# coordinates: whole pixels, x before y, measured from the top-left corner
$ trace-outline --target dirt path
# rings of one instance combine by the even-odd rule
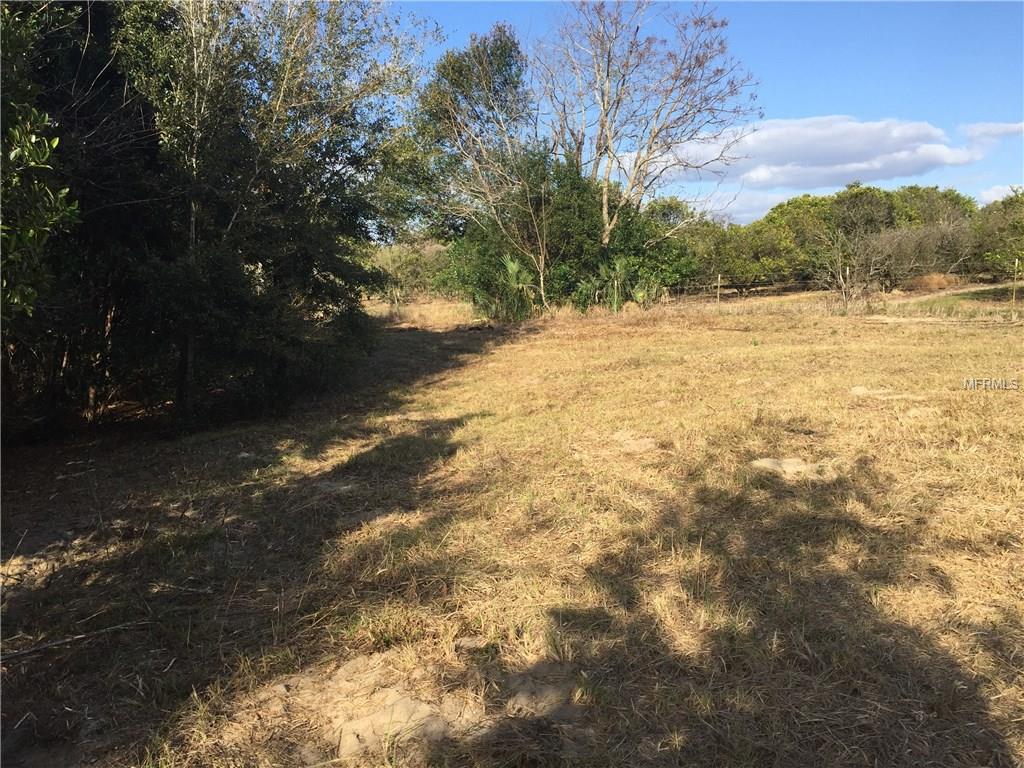
[[[979,283],[928,293],[917,293],[885,298],[886,303],[895,304],[901,304],[912,303],[984,290],[996,290],[1013,287],[1013,280],[1000,283]],[[1018,282],[1018,291],[1024,299],[1024,286]]]

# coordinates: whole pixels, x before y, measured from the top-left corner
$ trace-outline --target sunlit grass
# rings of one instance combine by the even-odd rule
[[[691,303],[617,315],[560,313],[497,339],[463,324],[468,310],[417,308],[436,335],[412,340],[408,329],[386,333],[361,406],[325,404],[277,423],[227,430],[176,442],[79,451],[102,462],[100,472],[63,487],[76,508],[110,510],[102,525],[67,548],[39,547],[19,560],[13,600],[31,599],[36,640],[67,633],[106,603],[120,604],[119,621],[141,612],[166,630],[120,635],[112,645],[89,643],[47,658],[81,683],[66,701],[118,716],[115,744],[151,745],[154,766],[290,764],[299,745],[314,744],[329,758],[332,747],[324,712],[268,710],[252,720],[252,697],[272,689],[282,673],[300,672],[313,682],[343,660],[380,653],[425,699],[463,690],[487,708],[478,734],[458,739],[433,756],[387,744],[387,753],[366,755],[364,764],[540,764],[833,765],[1008,764],[1024,758],[1024,690],[1018,649],[1024,645],[1022,392],[964,391],[965,376],[1024,378],[1019,326],[879,322],[869,317],[833,315],[810,298],[738,300],[722,308]],[[507,682],[515,674],[549,675],[552,667],[569,676],[578,718],[559,725],[578,757],[541,750],[531,722],[506,714]],[[790,481],[757,473],[749,462],[760,457],[796,457],[828,467],[828,477]],[[53,695],[46,668],[27,665],[14,670],[20,694],[44,707]],[[39,516],[47,506],[22,483],[5,487],[5,504]],[[145,683],[140,691],[126,684],[103,698],[104,682],[131,669]],[[469,656],[452,652],[455,637],[480,636],[482,651]],[[423,373],[392,388],[387,373],[400,363]],[[129,753],[104,753],[106,762],[127,764]],[[142,601],[138,587],[164,584]]]

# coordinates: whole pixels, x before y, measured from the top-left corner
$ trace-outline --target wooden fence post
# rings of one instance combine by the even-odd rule
[[[1019,257],[1015,257],[1014,264],[1013,282],[1011,289],[1011,321],[1016,321],[1016,289],[1018,277],[1019,264],[1020,260]]]

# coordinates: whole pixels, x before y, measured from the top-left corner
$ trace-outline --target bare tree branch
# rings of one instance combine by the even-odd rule
[[[636,3],[576,2],[575,13],[562,24],[557,41],[542,48],[537,58],[539,89],[556,154],[577,161],[588,176],[600,183],[602,191],[603,243],[607,245],[625,207],[643,205],[667,178],[680,178],[700,171],[718,173],[734,158],[733,149],[746,134],[745,121],[754,114],[752,78],[728,53],[724,33],[726,23],[701,4],[683,14],[642,0]],[[667,30],[664,37],[646,34],[647,29]]]

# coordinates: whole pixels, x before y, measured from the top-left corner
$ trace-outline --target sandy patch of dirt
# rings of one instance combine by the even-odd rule
[[[342,765],[380,765],[380,757],[426,755],[450,742],[486,743],[516,723],[542,720],[571,732],[583,711],[572,699],[576,686],[572,668],[561,664],[539,664],[522,673],[494,672],[485,676],[484,693],[440,684],[445,676],[440,662],[410,667],[409,654],[394,650],[358,656],[340,665],[315,668],[278,679],[246,697],[220,731],[218,748],[239,755],[277,740],[293,741],[298,734],[303,734],[299,743],[291,745],[290,756],[300,765],[314,765],[323,762]],[[455,644],[456,653],[471,653],[483,649],[474,637]]]
[[[801,458],[762,458],[752,461],[750,466],[756,470],[776,475],[786,480],[793,480],[805,478],[824,480],[835,476],[834,472],[825,461],[809,463]]]
[[[620,430],[612,435],[613,439],[617,442],[623,452],[630,454],[642,454],[651,452],[658,449],[658,444],[656,440],[652,438],[643,436],[639,436],[628,430]]]

